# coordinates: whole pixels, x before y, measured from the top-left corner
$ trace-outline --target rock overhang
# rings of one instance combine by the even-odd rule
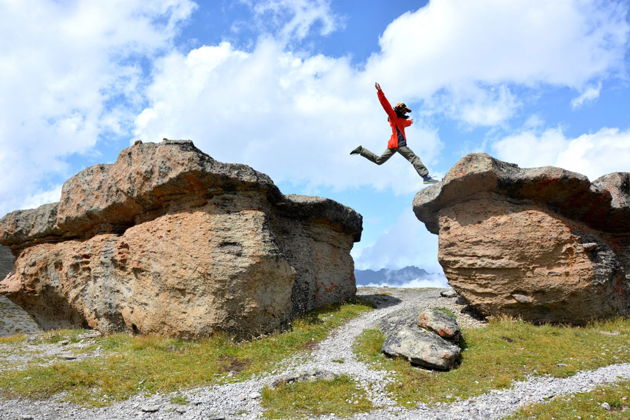
[[[0,220],[0,245],[9,246],[16,257],[13,269],[0,284],[0,292],[31,313],[43,328],[56,328],[86,325],[104,332],[124,331],[194,338],[222,331],[244,338],[278,329],[297,315],[324,305],[340,303],[356,295],[354,266],[350,251],[361,235],[362,216],[350,208],[327,198],[282,194],[268,176],[245,165],[218,162],[195,147],[192,141],[166,141],[159,143],[137,142],[120,153],[115,163],[95,165],[80,172],[64,183],[60,202],[10,213]]]
[[[362,229],[362,216],[354,210],[335,201],[325,198],[282,194],[269,176],[246,165],[219,162],[200,150],[189,140],[165,140],[159,143],[144,143],[140,141],[121,151],[115,163],[94,165],[81,171],[64,183],[59,202],[46,204],[34,209],[20,210],[9,213],[0,219],[0,244],[18,250],[37,243],[53,243],[71,239],[86,239],[100,233],[119,233],[136,224],[143,214],[160,214],[160,209],[175,205],[182,200],[191,201],[196,197],[200,202],[213,196],[240,191],[254,191],[264,194],[267,200],[286,217],[324,222],[341,231],[351,234],[356,242],[360,240]]]
[[[417,193],[413,202],[413,210],[418,219],[423,222],[431,233],[438,234],[439,229],[438,216],[440,210],[475,198],[481,194],[499,194],[509,200],[528,202],[541,203],[563,216],[580,221],[596,229],[612,233],[629,231],[630,227],[630,173],[615,173],[603,176],[591,182],[586,176],[557,167],[521,168],[516,165],[498,160],[484,153],[466,155],[451,168],[440,183],[428,187]]]

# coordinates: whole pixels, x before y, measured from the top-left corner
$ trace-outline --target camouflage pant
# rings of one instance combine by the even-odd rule
[[[387,161],[394,153],[398,152],[411,163],[419,175],[423,178],[427,176],[429,172],[420,159],[408,146],[402,146],[393,149],[387,148],[379,157],[372,152],[365,148],[360,151],[360,155],[373,162],[380,165]]]

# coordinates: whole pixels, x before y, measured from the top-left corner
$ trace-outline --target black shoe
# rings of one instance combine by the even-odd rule
[[[440,182],[440,181],[435,179],[428,175],[424,177],[423,178],[423,183],[426,184],[435,184]]]
[[[350,152],[350,155],[357,154],[359,154],[362,150],[363,149],[362,146],[359,146],[357,147]]]

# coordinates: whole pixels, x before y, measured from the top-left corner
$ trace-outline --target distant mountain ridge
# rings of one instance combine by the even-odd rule
[[[420,281],[433,282],[446,284],[446,280],[442,274],[430,273],[423,269],[415,266],[409,266],[399,269],[361,270],[355,270],[356,286],[377,285],[385,284],[393,286],[405,286],[414,281],[418,282]]]

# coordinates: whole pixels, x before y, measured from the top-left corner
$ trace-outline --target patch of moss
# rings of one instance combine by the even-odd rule
[[[170,401],[172,404],[183,405],[188,405],[190,402],[186,396],[179,394],[174,396],[170,399]]]
[[[338,416],[345,417],[358,413],[368,412],[375,408],[366,397],[365,393],[358,384],[347,376],[342,376],[332,380],[324,380],[309,382],[299,382],[280,385],[275,388],[265,387],[262,391],[262,404],[265,409],[264,416],[272,419],[285,418],[297,419],[323,415],[333,413]]]
[[[447,308],[441,307],[435,307],[431,309],[434,309],[443,313],[453,319],[456,319],[456,317],[455,313],[451,310]]]

